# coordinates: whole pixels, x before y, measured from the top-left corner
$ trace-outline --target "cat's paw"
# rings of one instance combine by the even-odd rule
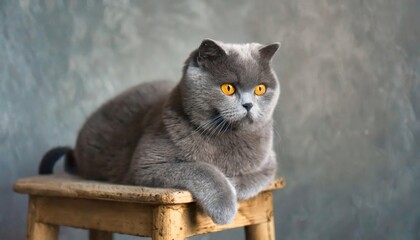
[[[237,212],[237,201],[236,192],[233,186],[229,182],[229,189],[224,189],[225,191],[220,190],[209,195],[207,199],[202,203],[204,210],[212,219],[216,224],[227,224],[232,222]]]
[[[249,199],[256,196],[262,190],[262,186],[252,186],[254,185],[247,186],[246,187],[244,183],[241,183],[240,179],[236,177],[230,177],[232,178],[228,178],[229,182],[232,184],[235,189],[237,198],[237,200],[244,200]]]
[[[237,199],[240,200],[246,200],[256,196],[257,195],[258,195],[260,189],[255,189],[239,188],[238,186],[237,191]]]
[[[236,196],[234,195],[229,196],[225,195],[217,194],[220,195],[216,197],[210,202],[207,203],[205,207],[205,211],[212,219],[216,224],[227,224],[233,221],[237,211],[237,205]]]

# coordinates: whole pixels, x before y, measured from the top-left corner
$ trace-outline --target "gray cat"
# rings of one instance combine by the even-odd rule
[[[54,164],[61,155],[67,154],[66,166],[68,170],[88,179],[104,180],[118,183],[157,187],[188,189],[207,214],[218,224],[226,224],[232,221],[237,211],[237,200],[247,199],[256,195],[274,179],[276,171],[276,159],[272,147],[273,138],[272,117],[280,92],[279,83],[270,65],[271,59],[280,45],[276,43],[265,46],[257,43],[245,44],[227,44],[205,38],[198,48],[191,53],[184,65],[181,81],[176,85],[169,82],[157,82],[137,85],[106,103],[90,117],[80,131],[74,151],[65,147],[53,149],[46,154],[40,166],[40,174],[51,173]]]

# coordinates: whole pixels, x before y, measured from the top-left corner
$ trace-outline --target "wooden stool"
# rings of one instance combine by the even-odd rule
[[[275,240],[272,197],[272,190],[284,187],[285,183],[282,179],[278,179],[256,197],[239,203],[238,212],[233,222],[227,225],[217,225],[197,207],[190,192],[176,189],[149,188],[136,186],[120,185],[101,182],[84,180],[78,177],[65,174],[66,175],[51,175],[37,176],[18,180],[14,186],[14,191],[29,195],[28,223],[27,228],[27,240],[57,240],[59,225],[90,229],[90,240],[112,240],[112,233],[118,233],[149,237],[155,240],[180,240],[191,236],[245,226],[247,240]]]

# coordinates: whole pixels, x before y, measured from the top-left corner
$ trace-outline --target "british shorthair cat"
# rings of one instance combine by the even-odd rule
[[[206,38],[197,49],[193,51],[185,62],[180,82],[176,84],[169,82],[153,82],[134,86],[103,105],[87,119],[78,136],[75,148],[61,147],[50,150],[43,159],[40,166],[40,174],[51,173],[54,164],[62,155],[66,155],[66,166],[68,170],[84,178],[151,187],[177,188],[189,190],[206,213],[218,224],[226,224],[233,220],[237,210],[237,200],[247,199],[256,195],[274,179],[276,172],[276,159],[272,147],[273,140],[272,117],[280,92],[280,85],[270,63],[273,56],[279,47],[278,43],[263,45],[257,43],[243,44],[228,44]]]

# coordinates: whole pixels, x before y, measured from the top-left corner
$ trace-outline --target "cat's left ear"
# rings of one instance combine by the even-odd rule
[[[225,51],[217,42],[211,39],[204,39],[201,44],[198,50],[197,62],[201,65],[205,64],[205,62],[212,61],[213,61],[227,55]]]
[[[261,47],[259,50],[259,51],[261,58],[267,61],[271,61],[272,58],[276,52],[280,47],[282,45],[278,42],[277,42]]]

